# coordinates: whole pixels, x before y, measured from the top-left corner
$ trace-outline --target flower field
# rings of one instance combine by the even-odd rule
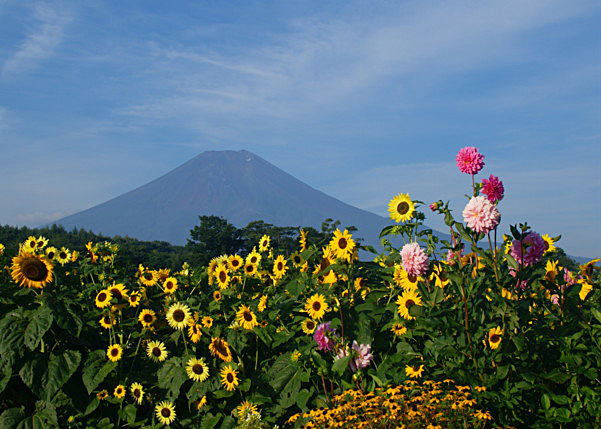
[[[184,265],[177,271],[145,266],[118,268],[119,247],[109,242],[89,243],[82,249],[55,248],[45,237],[29,237],[13,255],[0,246],[0,428],[68,427],[73,428],[164,427],[235,428],[311,427],[386,428],[601,427],[601,291],[599,258],[580,266],[561,266],[555,244],[559,238],[542,235],[523,223],[498,232],[505,189],[496,176],[477,181],[485,159],[476,148],[462,148],[457,155],[458,174],[466,174],[469,195],[459,217],[442,201],[427,204],[401,192],[389,202],[390,224],[380,234],[384,251],[362,261],[358,255],[375,250],[361,246],[349,231],[336,229],[325,242],[310,242],[301,228],[296,252],[283,255],[264,235],[249,254],[218,255],[206,266]],[[451,240],[442,240],[425,227],[426,216],[443,216]]]

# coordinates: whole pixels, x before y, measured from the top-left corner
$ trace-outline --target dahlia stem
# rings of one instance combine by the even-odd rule
[[[473,197],[474,196],[476,196],[476,192],[474,178],[474,174],[471,174],[472,182]]]
[[[322,372],[321,376],[322,384],[324,391],[324,393],[326,397],[326,401],[329,402],[329,399],[326,386],[324,377]]]
[[[492,254],[493,256],[493,267],[497,286],[499,286],[499,279],[497,269],[496,251],[493,251],[490,235],[489,231],[487,234],[489,246]]]

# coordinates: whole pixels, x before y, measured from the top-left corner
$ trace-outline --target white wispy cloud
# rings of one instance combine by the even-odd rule
[[[35,28],[29,32],[16,51],[4,63],[2,67],[2,73],[3,77],[11,75],[33,68],[41,61],[52,56],[57,48],[63,40],[65,27],[72,19],[71,12],[55,4],[45,3],[37,3],[33,8],[33,13],[34,17],[37,22]]]

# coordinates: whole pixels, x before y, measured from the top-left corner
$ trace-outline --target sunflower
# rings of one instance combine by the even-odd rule
[[[228,268],[232,271],[236,271],[242,267],[244,263],[244,261],[241,256],[237,255],[231,255],[228,259]]]
[[[228,342],[218,337],[213,337],[209,346],[209,350],[213,356],[217,355],[221,359],[226,362],[232,362],[232,356],[230,348]]]
[[[257,308],[259,312],[263,312],[266,308],[267,302],[267,296],[265,295],[263,295],[260,299],[259,301],[258,308]]]
[[[143,387],[140,383],[134,382],[130,387],[130,392],[135,401],[140,405],[141,405],[143,398],[145,391],[144,393]]]
[[[258,414],[257,407],[255,404],[253,404],[247,400],[246,400],[236,407],[236,409],[237,415],[239,419],[244,419],[249,415]]]
[[[168,426],[175,420],[176,416],[175,408],[173,403],[169,401],[162,401],[155,406],[155,413],[159,421],[163,424]]]
[[[311,319],[306,318],[303,322],[302,321],[301,327],[303,331],[304,332],[308,335],[312,335],[316,328],[316,322]]]
[[[422,281],[423,279],[422,277],[408,274],[401,264],[396,264],[394,272],[393,279],[396,285],[400,286],[406,291],[413,291],[417,290],[418,281]]]
[[[38,239],[34,236],[30,236],[26,239],[28,240],[25,240],[24,245],[30,249],[34,250],[35,249],[38,247]]]
[[[153,310],[149,309],[145,309],[140,312],[140,313],[138,317],[139,322],[141,323],[144,328],[148,328],[152,327],[152,326],[156,320],[155,312]]]
[[[413,202],[411,200],[409,194],[401,193],[392,198],[392,199],[389,203],[388,209],[391,218],[397,222],[404,222],[412,218],[415,211],[415,207]]]
[[[244,328],[248,330],[253,329],[258,323],[255,315],[250,308],[244,305],[241,305],[238,310],[237,315],[237,319],[240,325]]]
[[[214,276],[217,281],[219,288],[223,290],[227,288],[229,284],[230,278],[229,273],[228,275],[227,267],[220,265],[215,269],[215,271]]]
[[[97,396],[98,400],[105,400],[109,395],[107,390],[105,389],[103,390],[98,392],[96,396]]]
[[[284,275],[287,269],[286,262],[286,261],[283,255],[278,255],[278,256],[274,262],[273,269],[273,273],[276,279],[281,279]]]
[[[290,255],[290,259],[294,267],[298,268],[302,266],[303,262],[303,260],[299,253],[297,252],[295,252]]]
[[[124,385],[118,385],[114,390],[113,395],[117,398],[121,398],[125,396],[125,392],[126,392]]]
[[[350,262],[354,250],[356,245],[354,241],[351,236],[346,229],[342,232],[337,228],[335,232],[334,230],[334,235],[329,244],[329,246],[337,259],[345,260]]]
[[[118,300],[127,299],[128,297],[128,291],[122,283],[117,283],[108,288],[108,290],[111,294],[112,298],[116,298]]]
[[[157,278],[158,276],[156,272],[152,270],[144,270],[140,275],[139,279],[142,284],[146,286],[154,286],[157,282]]]
[[[186,371],[190,379],[200,382],[204,381],[208,378],[209,374],[209,368],[205,362],[203,358],[198,359],[196,358],[192,358],[188,360],[186,367]]]
[[[206,405],[207,402],[206,395],[203,395],[203,396],[198,402],[196,405],[196,409],[199,410]]]
[[[554,245],[554,240],[547,234],[546,234],[541,237],[544,241],[545,247],[544,253],[556,251],[556,247]]]
[[[168,354],[166,350],[165,346],[162,342],[158,341],[148,341],[146,349],[148,357],[152,359],[156,362],[162,362],[167,358]]]
[[[325,314],[329,309],[328,305],[325,299],[322,295],[316,293],[311,297],[307,299],[305,306],[305,310],[309,315],[309,317],[313,319],[318,320],[322,319]]]
[[[109,314],[105,314],[99,321],[100,325],[105,329],[109,329],[113,326],[115,325],[116,321],[114,317],[110,312]]]
[[[306,250],[307,248],[307,232],[303,229],[301,229],[299,233],[299,238],[300,250],[301,252]]]
[[[583,277],[585,277],[588,282],[591,283],[593,282],[593,276],[594,270],[601,270],[601,267],[594,265],[598,262],[601,261],[601,259],[597,258],[590,261],[582,265],[579,265],[580,272]]]
[[[495,328],[491,328],[488,333],[488,342],[491,349],[494,350],[498,348],[500,344],[502,337],[502,333],[503,333],[500,327],[499,326]]]
[[[192,343],[197,343],[202,335],[202,330],[201,332],[202,325],[194,323],[189,326],[188,331],[188,335],[190,338]]]
[[[0,244],[0,255],[2,255],[4,253],[5,247],[1,242]]]
[[[239,383],[239,380],[237,376],[238,372],[231,367],[231,365],[226,365],[228,366],[223,367],[220,373],[221,377],[221,381],[228,392],[234,390]]]
[[[407,331],[407,329],[403,324],[399,323],[394,323],[391,328],[391,330],[395,336],[400,336],[406,333]]]
[[[269,250],[270,244],[270,237],[267,235],[263,235],[259,242],[259,251],[262,252]]]
[[[92,263],[96,263],[98,258],[96,253],[95,253],[97,249],[97,246],[93,245],[91,241],[85,245],[85,247],[87,252],[90,259]]]
[[[71,262],[73,262],[77,261],[77,260],[79,256],[79,252],[78,252],[74,250],[74,251],[71,252]]]
[[[64,247],[63,246],[59,252],[55,255],[56,261],[63,265],[70,261],[71,257],[69,250]]]
[[[56,254],[57,256],[58,251],[54,246],[50,246],[45,250],[45,254],[48,259],[52,261],[53,259],[54,261]]]
[[[444,267],[446,264],[446,262],[437,262],[433,264],[433,270],[429,278],[430,281],[434,280],[434,285],[438,287],[442,288],[448,284],[449,280],[446,275],[444,271]],[[419,281],[419,276],[418,279]]]
[[[249,263],[246,263],[244,267],[244,273],[248,276],[255,276],[257,273],[257,265]]]
[[[173,329],[180,330],[184,329],[188,324],[191,317],[190,309],[187,305],[178,303],[173,303],[169,308],[167,312],[166,316],[168,323]]]
[[[416,291],[405,291],[402,295],[398,297],[396,303],[398,306],[398,312],[400,316],[406,319],[410,320],[416,318],[410,314],[410,308],[414,305],[421,305],[421,298]]]
[[[116,362],[120,360],[122,356],[123,350],[120,344],[113,344],[108,347],[107,352],[107,356],[111,361]]]
[[[130,307],[137,307],[140,303],[140,293],[138,292],[133,292],[129,295],[128,299]]]
[[[217,301],[221,300],[222,299],[222,295],[220,291],[216,290],[217,291],[214,291],[212,295],[214,300]]]
[[[14,282],[29,288],[42,288],[53,280],[53,266],[49,260],[43,256],[25,252],[12,258],[11,275]]]
[[[165,293],[172,294],[177,290],[178,286],[177,279],[173,277],[167,277],[164,282],[163,285],[163,289]]]
[[[366,286],[367,282],[367,281],[365,278],[359,277],[355,279],[354,283],[355,291],[358,291],[365,286]]]
[[[415,366],[407,365],[405,369],[406,376],[412,378],[417,378],[421,377],[424,370],[424,365],[417,365]]]
[[[99,291],[95,299],[95,305],[99,308],[103,308],[109,306],[111,303],[112,296],[111,292],[107,289],[102,289],[104,290]]]
[[[253,251],[247,255],[246,260],[246,264],[258,265],[261,259],[262,258],[260,253],[256,252],[256,251],[253,247]]]
[[[585,281],[584,280],[581,284],[581,288],[579,294],[580,299],[583,301],[586,299],[587,295],[591,292],[593,287],[592,286],[591,284]]]
[[[213,320],[212,317],[208,316],[203,316],[201,320],[203,327],[207,328],[211,328],[213,324]]]

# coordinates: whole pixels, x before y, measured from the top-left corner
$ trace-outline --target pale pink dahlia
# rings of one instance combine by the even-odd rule
[[[476,174],[483,168],[484,164],[484,156],[478,152],[478,149],[474,147],[465,147],[460,150],[456,156],[456,160],[457,166],[461,172],[468,174]]]
[[[489,179],[483,179],[482,182],[483,186],[481,192],[487,195],[489,201],[495,203],[501,200],[504,196],[504,189],[503,182],[499,180],[497,176],[490,175]]]
[[[485,196],[478,196],[476,197],[472,197],[466,206],[463,211],[464,222],[468,225],[469,228],[478,233],[487,233],[493,229],[499,224],[500,218],[500,214],[494,205]]]
[[[418,276],[425,274],[429,265],[429,259],[423,249],[422,250],[417,242],[413,242],[404,245],[400,253],[402,260],[402,264],[405,270],[409,275]]]
[[[371,353],[371,346],[364,344],[359,345],[355,339],[352,344],[352,348],[356,353],[356,357],[350,361],[349,365],[351,370],[355,372],[359,369],[367,367],[373,357]]]
[[[545,250],[545,242],[539,234],[535,232],[531,232],[521,240],[514,240],[509,254],[520,264],[526,266],[532,265],[540,261]]]
[[[320,350],[330,351],[333,347],[334,341],[332,338],[328,338],[328,335],[335,336],[335,330],[330,327],[331,322],[326,322],[318,325],[314,334],[314,338],[317,343]]]

